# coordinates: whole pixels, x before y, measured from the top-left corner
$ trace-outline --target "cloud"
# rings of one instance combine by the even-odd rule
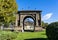
[[[46,20],[50,19],[53,13],[49,13],[45,15],[42,17],[42,20]]]

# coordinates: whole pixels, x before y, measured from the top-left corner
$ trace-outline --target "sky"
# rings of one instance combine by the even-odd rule
[[[41,10],[42,12],[41,11],[41,16],[42,18],[40,19],[46,23],[49,23],[58,21],[58,0],[16,0],[16,2],[18,6],[18,10],[22,10],[23,7],[23,10],[35,10],[36,7],[36,10]]]

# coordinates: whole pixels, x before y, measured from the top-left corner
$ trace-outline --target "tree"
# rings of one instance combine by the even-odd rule
[[[58,40],[58,20],[57,22],[53,22],[48,25],[46,29],[46,34],[48,38],[48,40]]]
[[[11,22],[15,21],[15,15],[17,12],[17,7],[16,0],[0,0],[0,19],[1,17],[0,21],[1,23],[1,20],[3,23],[7,23],[7,24]],[[1,18],[2,15],[3,18]],[[2,19],[3,20],[4,20],[3,22]]]
[[[42,27],[45,28],[48,26],[48,23],[44,23],[44,21],[42,21],[41,24]]]
[[[49,26],[48,25],[48,23],[45,23],[45,27]]]

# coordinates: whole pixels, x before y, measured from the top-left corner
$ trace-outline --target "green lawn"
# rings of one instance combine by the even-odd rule
[[[17,32],[19,33],[14,32],[4,31],[0,31],[0,39],[2,40],[7,40],[9,38],[11,40],[23,40],[32,39],[45,40],[47,39],[46,35],[45,32],[46,34],[45,29],[44,31],[38,32]],[[2,38],[3,39],[1,39],[1,38]]]
[[[43,32],[22,32],[24,33],[20,32],[19,33],[17,37],[16,40],[21,40],[28,39],[39,38],[47,38],[45,32],[46,31],[41,31]]]

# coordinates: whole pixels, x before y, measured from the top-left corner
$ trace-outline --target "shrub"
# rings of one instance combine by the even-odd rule
[[[58,22],[54,22],[50,24],[49,24],[46,29],[46,34],[49,40],[58,40]]]
[[[2,31],[0,33],[0,40],[14,40],[17,36],[17,34],[12,32],[8,32]]]

